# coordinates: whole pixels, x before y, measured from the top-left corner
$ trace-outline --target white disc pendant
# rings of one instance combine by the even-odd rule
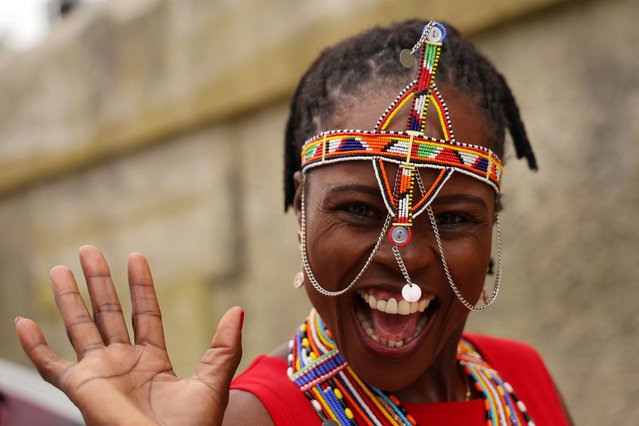
[[[416,284],[408,283],[402,289],[402,296],[406,301],[411,302],[417,302],[421,298],[422,292],[420,287]]]

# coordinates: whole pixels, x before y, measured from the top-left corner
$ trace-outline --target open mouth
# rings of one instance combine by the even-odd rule
[[[361,328],[370,339],[386,348],[403,348],[419,337],[428,323],[435,308],[436,302],[434,295],[424,294],[418,302],[409,302],[403,299],[399,293],[376,287],[358,289],[355,304],[355,312]]]

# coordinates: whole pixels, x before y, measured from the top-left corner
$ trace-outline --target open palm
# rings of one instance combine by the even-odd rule
[[[134,253],[129,256],[129,281],[133,310],[134,344],[130,342],[128,331],[106,261],[98,249],[90,245],[80,248],[80,258],[89,291],[93,312],[91,317],[79,293],[74,276],[67,267],[59,266],[52,269],[51,276],[55,299],[78,359],[77,363],[59,358],[48,345],[38,325],[29,319],[17,320],[18,335],[23,348],[44,379],[61,389],[80,409],[87,424],[173,424],[220,425],[227,402],[229,384],[241,357],[241,325],[244,312],[239,308],[232,308],[222,318],[210,348],[205,354],[195,372],[189,379],[178,379],[173,371],[166,349],[160,311],[148,263],[141,254]]]

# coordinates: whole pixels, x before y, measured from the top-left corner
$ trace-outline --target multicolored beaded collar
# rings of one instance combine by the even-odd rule
[[[372,260],[385,236],[389,238],[395,258],[406,281],[401,295],[410,302],[418,301],[421,296],[421,288],[412,281],[402,259],[399,248],[411,242],[413,219],[427,210],[435,234],[443,265],[451,288],[462,303],[470,310],[479,311],[489,306],[496,298],[501,278],[501,258],[500,227],[497,219],[498,263],[493,291],[484,305],[477,307],[464,298],[456,286],[448,268],[433,213],[430,205],[450,177],[456,172],[473,177],[489,185],[498,193],[500,189],[503,167],[499,158],[489,148],[457,141],[454,136],[452,121],[445,102],[435,83],[435,79],[442,46],[447,36],[446,29],[440,22],[430,21],[423,29],[421,37],[412,49],[402,51],[400,61],[405,67],[412,68],[416,51],[420,51],[417,78],[408,84],[379,118],[373,130],[329,130],[308,139],[301,149],[302,181],[302,209],[301,213],[302,249],[302,258],[306,276],[317,291],[325,296],[338,296],[350,290],[360,278]],[[322,165],[353,160],[371,160],[388,215],[380,236],[364,267],[357,276],[346,288],[336,291],[328,291],[318,283],[313,274],[306,253],[305,187],[307,171]],[[432,137],[425,134],[427,112],[431,103],[436,111],[442,131],[443,139]],[[409,116],[405,132],[396,132],[387,130],[397,112],[410,103]],[[424,187],[418,168],[430,168],[440,171],[428,189]],[[385,168],[387,163],[398,164],[397,175],[393,185]],[[419,198],[415,198],[415,186],[420,190]]]
[[[397,398],[375,387],[365,384],[350,367],[338,350],[330,334],[317,312],[313,309],[304,323],[299,327],[293,340],[289,343],[288,376],[307,397],[324,425],[356,425],[361,424],[381,426],[386,425],[418,425],[415,420]],[[498,372],[492,368],[468,342],[462,340],[458,345],[457,360],[467,374],[469,379],[483,396],[488,426],[507,425],[507,426],[534,425],[523,402],[519,400],[510,384],[501,378]]]

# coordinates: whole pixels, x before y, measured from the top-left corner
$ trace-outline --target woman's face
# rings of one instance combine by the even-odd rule
[[[389,240],[385,237],[367,270],[350,292],[338,297],[328,297],[320,294],[307,282],[306,288],[311,301],[331,331],[338,347],[354,370],[369,384],[391,391],[406,388],[430,367],[437,368],[443,353],[454,357],[454,351],[469,312],[454,295],[445,274],[428,214],[424,213],[414,219],[412,241],[399,250],[413,282],[422,289],[421,309],[428,303],[424,311],[406,315],[386,313],[382,301],[387,305],[402,301],[401,290],[405,281],[392,252]],[[387,213],[370,161],[347,161],[311,169],[307,174],[305,199],[306,211],[307,253],[313,273],[320,284],[327,290],[344,289],[362,269],[382,229]],[[432,204],[447,262],[456,284],[466,299],[476,301],[481,295],[490,255],[495,200],[492,188],[475,179],[456,172],[443,188]],[[456,91],[442,90],[452,118],[456,138],[461,141],[486,146],[491,146],[490,132],[482,115],[470,98]],[[360,106],[351,108],[330,124],[334,128],[368,129],[373,127],[379,115],[393,99],[394,95],[379,95]],[[431,136],[442,137],[435,111],[430,110],[430,119],[425,133]],[[436,171],[423,168],[418,170],[426,187],[436,178]],[[402,131],[408,112],[395,119],[393,129]],[[301,188],[298,184],[295,207],[299,219]],[[396,166],[388,164],[388,176],[395,176]]]

